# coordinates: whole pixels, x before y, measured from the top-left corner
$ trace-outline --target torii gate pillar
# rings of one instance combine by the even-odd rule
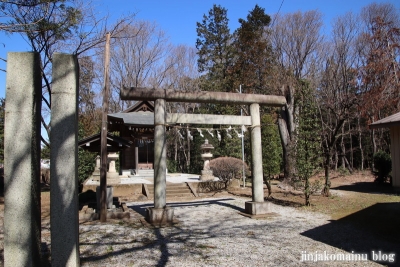
[[[154,122],[155,126],[154,133],[154,207],[147,208],[146,220],[153,224],[161,224],[172,223],[173,219],[173,209],[167,206],[166,205],[166,134],[166,103],[165,99],[156,99],[154,108]]]
[[[269,202],[264,202],[263,179],[262,156],[261,131],[261,124],[260,119],[259,104],[255,103],[250,105],[251,124],[251,142],[252,164],[252,201],[245,202],[245,213],[252,215],[266,214],[269,209]]]

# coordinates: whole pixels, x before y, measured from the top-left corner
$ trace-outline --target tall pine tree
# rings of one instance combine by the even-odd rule
[[[205,75],[202,76],[203,80],[202,87],[203,90],[212,91],[229,92],[232,88],[228,73],[228,69],[232,65],[233,57],[232,36],[228,25],[227,10],[219,5],[218,6],[214,4],[212,9],[210,9],[208,16],[204,15],[201,23],[197,22],[197,34],[196,47],[198,50],[198,70]]]
[[[265,10],[257,5],[251,10],[247,16],[247,19],[239,19],[240,27],[234,32],[234,47],[237,54],[235,61],[233,70],[236,82],[235,86],[238,87],[240,83],[245,93],[254,93],[265,94],[270,93],[267,88],[271,88],[268,83],[268,80],[271,75],[273,58],[272,53],[272,47],[267,37],[268,33],[268,29],[271,19],[269,15],[265,14]]]

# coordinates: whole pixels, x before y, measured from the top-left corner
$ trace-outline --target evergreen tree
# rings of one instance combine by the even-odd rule
[[[227,132],[226,127],[230,127],[225,125],[223,130],[219,130],[221,136],[221,140],[219,143],[219,151],[221,156],[233,157],[235,158],[242,159],[241,143],[241,139],[236,136],[233,135],[236,134],[232,131],[228,131]]]
[[[234,45],[237,56],[234,65],[234,70],[236,86],[243,85],[244,91],[247,93],[268,93],[268,80],[271,75],[273,58],[272,53],[272,47],[267,37],[268,32],[267,29],[271,20],[270,16],[266,15],[264,9],[256,5],[253,10],[251,10],[247,16],[247,20],[243,19],[239,19],[240,27],[235,31],[234,38],[235,38]]]
[[[83,183],[90,175],[94,170],[95,165],[96,153],[93,153],[85,150],[81,148],[79,148],[78,153],[78,175],[79,183]],[[86,134],[84,129],[81,123],[79,123],[78,128],[78,138],[80,139],[87,135]]]
[[[295,178],[295,183],[303,190],[305,197],[305,205],[310,206],[310,195],[318,189],[319,185],[318,181],[310,183],[310,178],[319,165],[321,157],[320,134],[319,132],[320,126],[318,118],[318,112],[314,95],[308,83],[303,81],[302,84],[302,90],[299,90],[299,97],[298,95],[300,110],[299,116],[300,118],[298,132],[296,166],[297,164],[298,175],[296,180]]]
[[[198,57],[198,71],[203,74],[200,78],[200,89],[204,91],[231,92],[234,90],[232,81],[231,68],[234,57],[232,42],[232,36],[228,25],[227,10],[220,6],[214,4],[212,9],[209,10],[208,16],[204,15],[201,23],[197,22],[197,36],[196,45]],[[230,105],[208,103],[201,106],[204,113],[217,114],[235,114],[238,109]]]
[[[232,36],[228,25],[227,10],[219,5],[218,6],[214,4],[212,9],[210,9],[208,16],[204,15],[201,23],[197,22],[197,34],[196,47],[198,50],[198,68],[201,73],[204,73],[202,90],[213,91],[228,92],[231,88],[229,80],[228,71],[229,68],[232,64],[233,57]]]
[[[203,75],[200,79],[200,87],[202,91],[236,92],[234,88],[232,70],[234,55],[233,37],[228,26],[227,10],[219,5],[213,5],[213,8],[209,10],[208,16],[204,15],[201,23],[197,23],[197,33],[198,37],[196,43],[198,57],[198,69]],[[215,136],[215,156],[229,156],[241,158],[241,153],[240,140],[229,138],[228,133],[224,130],[220,130],[221,139],[219,141]],[[239,106],[208,103],[210,104],[202,104],[199,111],[202,113],[228,115],[239,115]],[[212,128],[219,129],[220,125],[216,125]]]
[[[269,191],[269,196],[271,193],[270,181],[273,176],[279,174],[281,170],[282,160],[282,149],[278,130],[277,125],[273,122],[275,121],[270,114],[264,114],[261,119],[262,129],[261,127],[262,141],[263,150],[262,148],[263,169],[264,179]]]
[[[41,159],[50,159],[50,146],[42,146],[41,149]]]

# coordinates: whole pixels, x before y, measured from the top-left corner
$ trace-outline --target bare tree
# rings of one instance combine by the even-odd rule
[[[295,160],[296,155],[295,150],[296,138],[298,126],[298,108],[296,105],[296,91],[301,89],[300,83],[302,79],[308,79],[312,81],[317,69],[317,51],[319,50],[323,37],[320,33],[322,25],[322,14],[314,10],[312,11],[291,13],[276,17],[275,24],[273,25],[271,35],[273,47],[276,53],[276,57],[279,65],[277,71],[280,75],[278,83],[280,83],[280,93],[286,97],[287,105],[282,109],[278,123],[283,148],[284,166],[284,170],[286,179],[291,180],[296,173]]]
[[[181,45],[178,46],[173,48],[169,57],[173,60],[174,64],[165,73],[165,77],[163,81],[164,87],[188,92],[191,91],[199,91],[199,82],[198,78],[199,74],[197,70],[197,60],[196,51],[194,48]],[[184,162],[180,166],[182,171],[189,171],[191,166],[191,145],[193,137],[193,129],[189,129],[190,125],[185,125],[182,130],[175,128],[171,133],[171,135],[176,137],[170,139],[169,149],[174,150],[175,159],[177,157],[178,151],[183,154]],[[179,102],[177,103],[168,103],[169,112],[194,113],[196,108],[199,106],[195,103],[189,103]],[[184,136],[179,134],[178,132],[183,130],[185,132]]]
[[[395,112],[400,110],[400,97],[398,92],[400,91],[399,72],[400,65],[398,61],[400,54],[400,23],[398,11],[393,4],[385,3],[379,4],[373,3],[363,8],[361,14],[364,29],[359,39],[358,48],[361,60],[361,65],[359,69],[360,81],[360,90],[362,101],[362,105],[361,114],[365,116],[369,122],[373,122]],[[383,146],[383,130],[370,130],[373,153],[377,152],[378,148]]]
[[[134,104],[134,101],[121,101],[119,91],[122,86],[131,87],[168,88],[185,91],[194,91],[198,90],[198,78],[196,49],[182,45],[172,46],[169,42],[165,34],[156,24],[147,22],[137,22],[129,25],[117,36],[112,46],[111,67],[111,79],[113,94],[110,99],[112,112],[117,112],[125,109]],[[182,129],[171,129],[169,132],[170,138],[168,138],[169,148],[168,154],[175,159],[181,171],[188,171],[190,164],[191,130],[187,126]],[[179,112],[188,113],[193,112],[198,105],[194,103],[168,103],[167,107],[169,112]],[[125,39],[124,36],[131,36]]]
[[[336,147],[336,143],[341,137],[341,153],[343,162],[347,161],[345,154],[343,141],[344,135],[344,123],[354,115],[355,107],[357,103],[356,91],[357,81],[357,73],[356,69],[358,56],[354,48],[358,33],[358,20],[351,12],[334,20],[331,40],[326,46],[324,50],[325,54],[321,55],[325,61],[325,67],[323,71],[318,93],[318,102],[322,125],[322,144],[324,152],[325,185],[323,191],[324,195],[329,196],[330,182],[329,173],[331,165],[332,150]]]
[[[174,65],[174,61],[168,56],[171,51],[172,47],[169,43],[165,33],[154,23],[140,21],[126,26],[122,32],[117,35],[115,41],[112,45],[111,60],[111,85],[113,93],[111,101],[113,102],[112,110],[119,111],[128,107],[132,102],[126,101],[122,102],[119,97],[119,90],[121,86],[132,87],[159,87],[163,82],[169,69]],[[124,37],[129,35],[129,39]]]
[[[80,71],[79,80],[79,120],[84,130],[84,135],[91,135],[97,133],[100,129],[102,112],[101,107],[101,100],[100,98],[101,94],[97,94],[94,90],[96,86],[94,85],[96,75],[94,62],[91,57],[80,57],[79,60]]]
[[[52,85],[51,71],[52,57],[54,52],[62,52],[71,53],[81,56],[87,56],[89,52],[103,43],[105,39],[105,33],[110,32],[115,35],[120,31],[123,25],[132,19],[132,16],[120,19],[112,26],[107,25],[107,17],[97,18],[91,1],[75,0],[66,0],[64,1],[45,1],[46,5],[32,5],[38,1],[17,1],[21,3],[32,3],[31,6],[24,6],[16,8],[13,4],[6,3],[3,11],[10,19],[9,25],[13,25],[13,32],[20,33],[33,50],[41,54],[41,67],[43,82],[42,98],[44,105],[42,105],[42,124],[49,137],[50,133],[50,127],[47,120],[51,107],[51,83]],[[49,144],[42,135],[42,142],[47,145]]]
[[[49,1],[29,1],[7,0],[0,0],[0,19],[4,19],[4,21],[0,21],[0,31],[5,31],[10,33],[26,31],[26,27],[34,27],[43,20],[43,18],[51,12],[53,3],[58,2],[57,0]],[[17,17],[25,17],[30,15],[34,9],[39,9],[44,11],[45,16],[42,18],[38,17],[34,20],[30,21],[21,21],[13,20],[13,18]]]

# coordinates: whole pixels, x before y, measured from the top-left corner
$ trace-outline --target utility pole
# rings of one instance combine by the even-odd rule
[[[242,170],[243,184],[243,188],[247,187],[246,186],[245,181],[245,167],[244,163],[245,165],[244,150],[244,136],[243,127],[242,125],[241,132],[241,137],[242,153],[242,159],[243,163]],[[243,109],[241,106],[241,117],[243,114]],[[240,86],[240,94],[242,93],[241,84]]]
[[[107,181],[106,177],[107,173],[107,134],[108,130],[107,119],[108,108],[109,88],[109,74],[110,52],[110,33],[106,33],[106,41],[104,55],[105,55],[104,64],[104,78],[103,101],[102,123],[101,130],[101,148],[100,155],[101,159],[100,176],[100,205],[99,216],[101,222],[106,222],[107,218],[106,195],[107,185]]]

